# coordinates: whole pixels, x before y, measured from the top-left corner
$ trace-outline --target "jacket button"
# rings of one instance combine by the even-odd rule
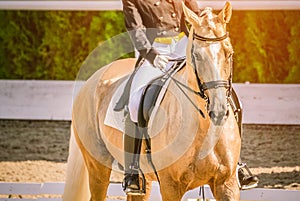
[[[176,26],[175,31],[178,32],[179,30],[178,26],[177,28]]]
[[[160,5],[160,1],[158,1],[153,5],[158,6]]]
[[[173,18],[176,17],[176,13],[172,13],[171,15]]]

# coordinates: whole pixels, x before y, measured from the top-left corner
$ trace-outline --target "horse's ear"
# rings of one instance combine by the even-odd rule
[[[232,12],[232,8],[231,3],[227,1],[224,7],[221,12],[220,12],[218,16],[223,23],[229,23],[229,22],[231,18]]]
[[[191,10],[187,7],[185,5],[183,1],[182,0],[182,5],[184,13],[185,16],[187,21],[192,25],[194,26],[198,24],[199,24],[199,19],[197,15],[198,14],[196,14]]]

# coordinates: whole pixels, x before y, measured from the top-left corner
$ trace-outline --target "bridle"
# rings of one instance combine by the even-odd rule
[[[230,55],[230,74],[227,80],[218,80],[206,82],[202,82],[199,77],[198,74],[195,62],[194,63],[194,58],[192,58],[195,73],[198,85],[199,91],[195,91],[185,84],[176,79],[170,74],[168,72],[164,72],[167,76],[169,78],[173,80],[177,86],[187,98],[195,108],[202,116],[204,118],[206,117],[205,116],[203,112],[193,101],[189,96],[182,88],[183,87],[190,91],[191,92],[204,99],[207,103],[207,108],[210,102],[208,97],[205,93],[206,90],[214,88],[225,87],[227,90],[227,101],[228,101],[231,95],[232,91],[232,55]],[[228,33],[220,37],[211,38],[205,37],[200,36],[194,33],[193,34],[193,40],[198,40],[211,43],[220,42],[224,40],[228,37]],[[171,61],[178,62],[182,61],[182,57],[178,59],[173,59],[168,61]],[[185,57],[184,60],[185,62]]]
[[[198,40],[206,42],[219,42],[225,40],[228,36],[229,35],[227,31],[226,34],[222,35],[224,36],[219,37],[211,38],[200,36],[195,33],[193,33],[193,40],[197,39]]]
[[[202,82],[199,77],[198,74],[196,66],[195,60],[192,55],[193,66],[194,64],[194,69],[196,76],[199,89],[199,93],[201,97],[203,97],[209,101],[208,97],[205,95],[205,91],[209,89],[224,87],[227,89],[227,99],[231,96],[232,86],[232,56],[231,54],[229,58],[230,62],[230,74],[227,80],[218,80],[206,82]],[[212,38],[200,36],[195,33],[193,33],[193,41],[195,40],[204,41],[202,42],[212,43],[221,42],[227,38],[229,34],[226,32],[227,33],[220,37],[218,37]]]

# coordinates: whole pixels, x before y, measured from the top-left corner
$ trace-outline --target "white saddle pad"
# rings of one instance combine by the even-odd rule
[[[115,106],[123,92],[126,84],[129,78],[129,75],[128,78],[125,79],[117,89],[113,95],[108,108],[104,122],[105,125],[112,127],[122,132],[124,131],[124,110],[119,111],[117,112],[113,110]]]
[[[128,76],[127,80],[126,78],[117,89],[112,98],[108,108],[104,122],[105,125],[112,127],[122,132],[124,132],[124,110],[119,111],[117,112],[113,110],[116,104],[123,92],[126,84],[129,78]],[[152,118],[156,113],[159,106],[163,98],[166,91],[168,84],[169,86],[170,78],[163,87],[158,97],[151,115],[149,123],[149,126],[151,126]]]

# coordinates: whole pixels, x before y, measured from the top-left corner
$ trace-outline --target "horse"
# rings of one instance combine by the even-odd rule
[[[239,200],[240,193],[237,180],[236,170],[240,154],[241,142],[238,124],[235,118],[233,110],[228,101],[232,88],[231,84],[232,74],[232,57],[233,51],[225,25],[230,21],[232,10],[231,4],[227,1],[222,10],[216,15],[210,7],[204,9],[200,16],[196,15],[183,4],[183,8],[186,19],[191,26],[188,38],[186,66],[174,74],[166,90],[158,110],[153,118],[149,128],[155,134],[151,136],[152,148],[152,160],[157,170],[157,178],[142,151],[140,160],[141,166],[145,173],[146,183],[146,191],[145,195],[127,196],[127,200],[137,201],[150,199],[151,182],[159,180],[161,196],[163,201],[179,201],[187,191],[208,184],[216,200],[220,201],[231,200]],[[105,201],[110,180],[110,176],[114,159],[124,166],[123,141],[123,133],[119,130],[104,124],[105,117],[112,97],[117,88],[134,69],[136,60],[131,58],[115,61],[97,71],[87,80],[78,93],[73,105],[69,154],[67,165],[66,182],[63,197],[63,201]]]

